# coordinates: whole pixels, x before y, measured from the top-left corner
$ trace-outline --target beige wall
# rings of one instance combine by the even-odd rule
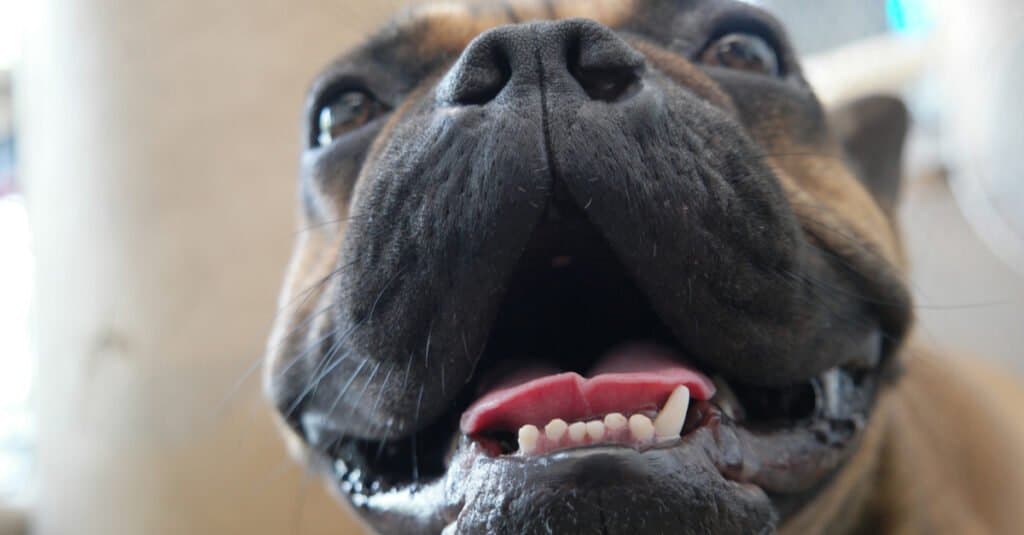
[[[259,373],[253,374],[222,412],[221,399],[262,351],[293,232],[294,182],[298,148],[298,121],[305,88],[316,69],[392,10],[396,0],[376,0],[357,6],[344,0],[257,1],[247,0],[52,0],[30,45],[25,67],[19,74],[18,96],[22,114],[22,167],[28,186],[38,257],[35,343],[39,356],[39,533],[52,534],[346,533],[353,529],[335,504],[285,456],[259,393]]]

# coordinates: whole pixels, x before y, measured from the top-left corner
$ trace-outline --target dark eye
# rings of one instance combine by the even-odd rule
[[[775,50],[766,40],[756,35],[745,33],[730,33],[718,39],[709,45],[701,55],[700,61],[706,65],[717,66],[774,76],[779,74],[779,61]]]
[[[386,107],[370,94],[364,91],[356,90],[343,92],[329,100],[320,107],[316,116],[316,133],[315,140],[317,145],[322,146],[328,145],[334,140],[368,123],[380,115],[385,111]]]

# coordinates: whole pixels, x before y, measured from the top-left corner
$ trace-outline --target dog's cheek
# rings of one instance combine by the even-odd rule
[[[851,233],[862,244],[869,244],[888,262],[901,267],[903,259],[892,224],[867,190],[846,165],[839,147],[828,128],[826,114],[803,79],[776,79],[729,72],[715,72],[713,77],[725,93],[729,94],[736,105],[736,112],[752,138],[761,146],[770,167],[776,172],[794,210],[803,221],[814,218],[833,229],[828,239],[838,242]],[[834,243],[845,249],[851,247],[851,243]]]
[[[643,54],[651,66],[658,70],[661,74],[710,104],[719,108],[732,115],[736,115],[736,107],[728,93],[724,92],[716,82],[702,71],[693,63],[675,53],[643,40],[631,37],[626,41],[638,51]]]
[[[879,469],[887,434],[892,421],[891,412],[896,401],[891,391],[884,393],[876,405],[855,453],[816,497],[783,525],[780,530],[781,535],[799,535],[807,533],[843,533],[854,532],[854,528],[862,527],[864,509],[870,503],[879,499],[884,490],[879,488],[873,477]]]
[[[817,223],[833,230],[822,235],[836,251],[843,251],[855,246],[868,246],[893,265],[903,267],[905,260],[893,226],[860,181],[842,164],[839,156],[828,157],[823,152],[812,158],[780,155],[768,159],[783,184],[794,210],[803,221]],[[804,148],[795,148],[796,151],[809,151]]]
[[[383,124],[378,124],[356,133],[351,137],[340,140],[335,145],[307,151],[302,157],[299,186],[305,220],[302,224],[308,227],[326,222],[343,220],[347,216],[354,188],[361,170],[366,161],[371,145],[381,131]]]
[[[342,253],[345,259],[337,267],[341,282],[336,292],[338,328],[347,335],[338,344],[338,353],[355,355],[340,362],[324,380],[347,392],[374,392],[370,378],[376,369],[383,375],[389,370],[409,370],[406,387],[384,398],[373,414],[363,415],[343,396],[337,404],[355,415],[340,423],[348,432],[371,436],[385,432],[379,422],[393,420],[391,432],[402,431],[432,417],[445,405],[436,401],[453,396],[452,382],[464,380],[486,340],[487,329],[499,303],[493,297],[499,294],[543,212],[550,186],[540,126],[540,94],[533,91],[518,99],[515,113],[493,107],[440,108],[429,94],[399,110],[380,133],[355,188]],[[336,395],[324,393],[310,404],[327,409]]]
[[[309,378],[303,377],[301,373],[319,358],[319,354],[308,350],[313,340],[319,337],[317,333],[326,332],[329,328],[330,315],[327,310],[330,296],[329,291],[335,281],[333,276],[341,241],[344,235],[344,225],[339,225],[337,229],[332,231],[317,229],[301,232],[288,267],[284,285],[278,301],[275,320],[267,346],[264,362],[264,389],[268,396],[281,411],[287,411]],[[305,362],[294,362],[300,358]]]

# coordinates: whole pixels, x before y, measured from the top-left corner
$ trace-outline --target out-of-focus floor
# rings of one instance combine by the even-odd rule
[[[1024,375],[1024,276],[1014,271],[995,256],[978,238],[962,216],[945,180],[938,177],[929,177],[913,181],[905,192],[901,221],[912,266],[912,280],[919,322],[918,336],[926,343],[960,351],[963,356],[989,358],[1006,364]]]

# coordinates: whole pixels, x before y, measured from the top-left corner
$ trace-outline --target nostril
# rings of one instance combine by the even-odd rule
[[[495,99],[509,82],[511,75],[511,70],[508,59],[497,47],[482,47],[462,57],[448,75],[448,79],[442,84],[446,99],[453,104],[464,105],[482,105]]]
[[[575,68],[571,72],[591,99],[609,102],[615,102],[630,97],[639,87],[640,78],[635,69],[627,68],[597,69],[587,69]]]
[[[639,89],[645,62],[644,57],[611,30],[591,21],[586,21],[581,24],[579,33],[567,50],[569,71],[585,91],[591,99],[609,102],[619,101],[629,97]]]

